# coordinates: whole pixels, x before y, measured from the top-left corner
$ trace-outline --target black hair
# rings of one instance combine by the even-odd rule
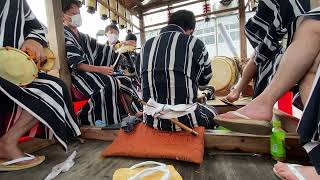
[[[74,3],[75,6],[76,5],[80,8],[82,4],[80,0],[61,0],[62,10],[64,12],[68,11]]]
[[[116,30],[119,34],[119,29],[116,24],[112,24],[108,25],[105,29],[105,32],[107,32],[111,29],[113,29]]]
[[[180,26],[182,29],[187,30],[195,29],[196,23],[196,21],[194,13],[190,11],[186,10],[179,10],[179,11],[172,13],[170,17],[169,18],[168,24],[174,24]]]
[[[130,31],[131,32],[127,32],[129,33],[127,34],[125,39],[126,41],[131,40],[137,41],[137,39],[136,35],[135,35]]]

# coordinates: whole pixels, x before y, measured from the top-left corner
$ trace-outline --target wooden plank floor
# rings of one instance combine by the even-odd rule
[[[95,140],[85,140],[87,141],[83,144],[76,142],[69,146],[69,152],[66,154],[58,144],[53,145],[33,154],[45,155],[47,159],[44,163],[37,167],[26,170],[12,172],[0,173],[0,180],[43,180],[51,170],[53,166],[63,161],[75,150],[77,151],[76,162],[74,167],[68,172],[60,174],[56,179],[59,180],[70,180],[68,179],[84,180],[88,179],[93,180],[107,180],[112,179],[112,176],[116,169],[123,167],[128,167],[134,164],[144,161],[144,159],[118,158],[114,158],[100,159],[100,152],[111,142],[106,142]],[[275,161],[271,160],[268,156],[257,157],[243,156],[236,156],[220,155],[210,156],[207,151],[205,158],[205,162],[201,165],[197,165],[189,163],[173,161],[159,160],[158,161],[174,165],[178,172],[182,175],[183,179],[188,180],[240,180],[256,179],[263,180],[277,180],[277,177],[272,173],[272,168]]]

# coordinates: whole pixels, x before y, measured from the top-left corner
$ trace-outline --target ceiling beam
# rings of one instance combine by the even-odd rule
[[[240,7],[236,7],[232,8],[226,9],[221,10],[208,13],[200,14],[195,16],[196,18],[203,17],[209,15],[215,15],[229,12],[238,10],[239,8]],[[163,22],[154,24],[146,26],[145,25],[145,29],[153,27],[167,24],[167,22]]]
[[[103,0],[98,0],[99,3],[114,13],[118,16],[123,19],[131,25],[138,29],[140,31],[141,31],[140,27],[139,27],[132,22],[132,21],[128,19],[117,11],[117,10],[114,9],[107,3]]]
[[[145,12],[149,11],[149,10],[165,6],[170,5],[172,5],[176,3],[183,2],[186,0],[171,0],[167,2],[162,1],[164,0],[160,0],[158,1],[144,5],[142,8],[142,11]]]
[[[169,10],[182,7],[185,6],[186,6],[198,3],[203,2],[203,0],[197,0],[193,1],[183,4],[175,6],[170,6],[163,9],[162,9],[155,11],[147,13],[142,14],[145,16],[161,12],[166,11],[169,9]]]

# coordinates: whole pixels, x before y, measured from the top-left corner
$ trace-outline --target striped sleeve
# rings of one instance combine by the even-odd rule
[[[65,30],[65,39],[66,47],[67,61],[69,68],[75,71],[77,70],[77,66],[82,63],[86,62],[86,59],[82,56],[81,55],[81,51],[78,47],[76,43],[78,43],[72,38],[74,37],[70,36],[70,32],[67,32],[67,30]]]
[[[198,40],[197,39],[197,44],[199,44],[198,46],[194,46],[201,49],[202,49],[202,51],[198,59],[198,62],[202,71],[198,81],[199,85],[203,86],[208,84],[212,77],[211,60],[210,62],[208,51],[207,51],[205,46],[202,41]]]
[[[43,46],[46,47],[48,46],[48,42],[46,38],[46,32],[42,25],[37,19],[31,10],[26,0],[23,0],[23,6],[25,19],[24,34],[25,39],[32,39],[38,42]]]

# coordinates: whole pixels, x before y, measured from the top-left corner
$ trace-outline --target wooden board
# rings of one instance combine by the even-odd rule
[[[238,109],[237,108],[231,105],[227,105],[218,99],[220,99],[224,97],[217,96],[215,100],[209,100],[208,99],[207,104],[212,106],[216,108],[219,114],[222,114],[230,111],[234,111]],[[252,98],[250,97],[243,97],[236,101],[235,100],[234,104],[240,107],[242,107],[246,105],[250,102]]]
[[[56,143],[56,140],[50,140],[34,138],[25,142],[20,143],[19,146],[22,150],[24,152],[32,154],[34,152],[38,151],[47,147]]]
[[[38,152],[36,154],[46,156],[46,160],[39,166],[25,170],[13,172],[0,173],[0,179],[7,180],[19,180],[24,179],[29,180],[43,180],[50,172],[54,166],[66,160],[66,159],[73,151],[77,151],[77,155],[75,159],[75,164],[68,172],[62,173],[55,178],[55,180],[88,180],[111,180],[116,169],[129,167],[135,164],[148,160],[153,160],[173,165],[182,177],[186,180],[248,180],[252,179],[265,180],[278,180],[272,170],[273,166],[276,162],[272,160],[269,156],[256,157],[248,156],[222,155],[208,155],[213,152],[218,154],[221,151],[208,151],[205,153],[204,162],[200,165],[189,163],[170,160],[158,159],[148,159],[126,158],[121,157],[101,159],[100,154],[103,149],[111,143],[94,140],[88,140],[83,144],[76,142],[68,146],[69,152],[65,154],[60,145],[57,144],[49,147]],[[305,159],[299,159],[295,158],[288,161],[291,163],[304,163]]]
[[[82,126],[81,128],[80,126],[81,133],[81,137],[85,139],[91,139],[107,141],[113,141],[117,135],[118,131],[119,130],[101,130],[101,128],[95,127],[86,126]]]
[[[230,150],[240,150],[245,152],[266,153],[270,153],[270,146],[269,142],[270,140],[270,136],[266,136],[254,135],[240,133],[230,132],[215,130],[207,130],[205,134],[205,148],[209,149]],[[83,127],[85,128],[80,128],[82,133],[82,138],[87,139],[93,139],[107,141],[112,141],[116,138],[117,130],[101,130],[100,128],[88,127]],[[287,135],[286,144],[288,148],[287,151],[289,155],[293,155],[304,156],[306,155],[304,151],[299,143],[298,135]]]

